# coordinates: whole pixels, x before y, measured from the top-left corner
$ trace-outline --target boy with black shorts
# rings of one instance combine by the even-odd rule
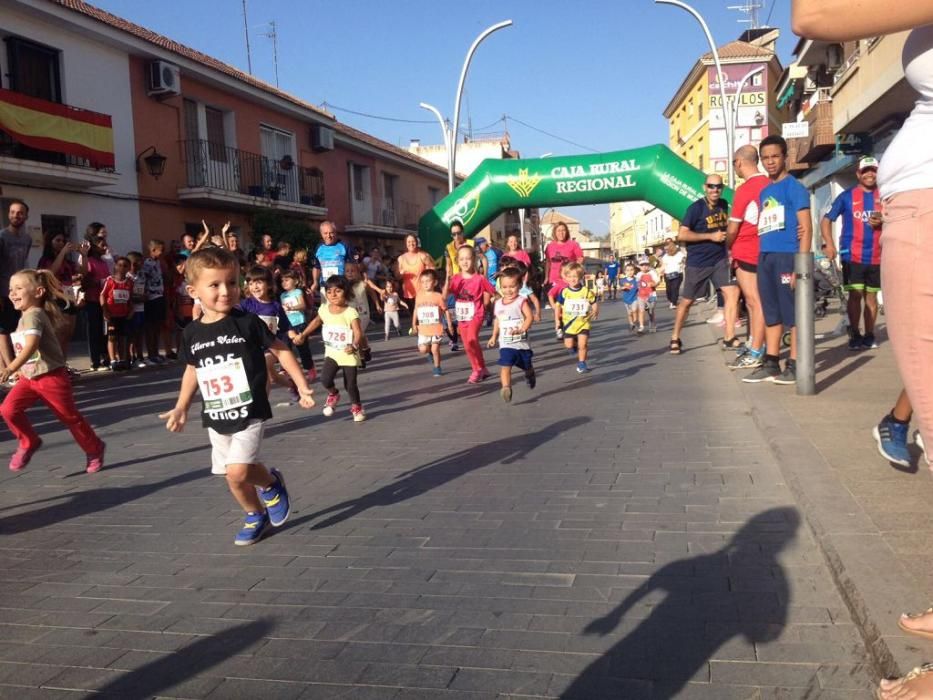
[[[111,361],[110,365],[112,370],[128,370],[131,364],[128,351],[130,318],[132,314],[132,297],[133,282],[128,276],[130,265],[129,259],[123,256],[115,258],[113,274],[106,279],[103,285],[99,301],[106,324],[108,351]]]
[[[757,274],[758,290],[765,322],[765,355],[761,367],[751,374],[743,378],[743,382],[754,383],[770,381],[777,384],[795,384],[797,355],[795,319],[794,276],[794,259],[797,252],[811,253],[812,232],[809,191],[786,171],[787,144],[781,136],[773,135],[763,139],[760,145],[760,159],[771,182],[761,191],[758,222],[759,254]],[[779,364],[780,342],[786,328],[791,332],[790,354],[782,373]]]
[[[212,472],[224,474],[231,493],[245,512],[245,522],[233,541],[237,545],[251,545],[260,540],[269,527],[280,527],[289,516],[289,497],[279,470],[267,468],[259,459],[264,424],[272,415],[266,388],[268,378],[264,354],[266,349],[274,355],[297,387],[302,408],[314,407],[312,393],[297,361],[283,341],[277,339],[259,317],[237,308],[240,296],[238,261],[227,249],[210,247],[191,254],[185,269],[189,294],[200,301],[204,313],[184,329],[179,354],[186,366],[175,408],[160,415],[169,431],[181,433],[186,423],[188,409],[198,388],[202,395],[202,424],[207,428],[212,447]]]

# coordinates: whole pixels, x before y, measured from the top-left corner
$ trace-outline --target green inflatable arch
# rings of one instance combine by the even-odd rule
[[[637,149],[598,154],[552,157],[540,159],[486,160],[458,187],[421,218],[419,228],[421,246],[432,256],[439,257],[450,240],[449,225],[457,219],[463,223],[466,236],[471,237],[494,219],[504,210],[524,207],[539,208],[607,203],[619,201],[647,201],[677,219],[681,219],[688,205],[702,197],[706,174],[685,161],[662,144]],[[723,196],[731,201],[732,191],[726,190]]]

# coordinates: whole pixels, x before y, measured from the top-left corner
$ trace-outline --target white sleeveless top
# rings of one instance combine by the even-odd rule
[[[901,192],[933,188],[933,24],[913,30],[908,36],[902,54],[902,62],[907,83],[921,94],[910,115],[883,155],[878,174],[879,189],[883,199]]]

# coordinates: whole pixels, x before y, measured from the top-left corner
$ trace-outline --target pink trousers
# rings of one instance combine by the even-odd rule
[[[39,437],[26,414],[26,410],[39,400],[46,404],[64,426],[68,428],[82,450],[88,454],[95,454],[101,451],[103,443],[75,406],[71,381],[65,368],[60,368],[32,379],[20,378],[13,386],[0,407],[0,413],[21,447],[27,449],[35,447],[39,442]]]
[[[883,295],[887,328],[899,372],[912,405],[915,419],[926,445],[933,445],[933,273],[933,188],[896,194],[885,203],[881,261]]]
[[[479,334],[481,330],[483,322],[483,314],[478,314],[471,322],[461,322],[459,325],[459,334],[466,354],[474,372],[485,370],[485,362],[483,354],[483,350],[479,340]]]

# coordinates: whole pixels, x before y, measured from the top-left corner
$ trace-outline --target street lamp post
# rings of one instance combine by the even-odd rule
[[[474,53],[481,42],[491,34],[498,30],[512,25],[512,20],[506,20],[486,28],[473,42],[466,55],[462,69],[455,97],[455,104],[453,125],[449,127],[438,109],[429,104],[422,102],[418,104],[421,108],[431,111],[439,121],[444,138],[448,167],[448,191],[453,192],[455,175],[457,135],[459,127],[460,107],[467,73]]]
[[[732,126],[732,133],[735,134],[738,120],[738,113],[741,95],[748,81],[755,75],[764,71],[765,66],[760,66],[747,73],[740,81],[735,93],[734,101],[731,112]],[[734,152],[729,153],[730,162],[734,161]],[[733,148],[736,146],[733,143]]]
[[[469,66],[476,50],[481,42],[494,32],[512,25],[512,20],[505,20],[488,27],[479,34],[473,42],[466,55],[463,65],[455,97],[453,125],[451,131],[451,140],[448,153],[449,159],[449,178],[452,183],[456,164],[456,144],[459,125],[462,94]]]
[[[655,4],[666,4],[676,6],[690,13],[700,24],[710,46],[719,82],[719,90],[722,103],[723,119],[726,128],[727,150],[727,163],[728,183],[730,188],[734,188],[733,149],[734,135],[731,122],[727,116],[727,103],[725,89],[725,77],[723,73],[717,48],[707,24],[700,13],[688,4],[679,0],[655,0]]]
[[[451,141],[451,134],[447,123],[437,108],[425,102],[421,102],[418,106],[433,113],[438,120],[442,130],[446,155],[448,160],[448,167],[450,163]],[[448,192],[452,192],[454,188],[454,178],[453,169],[449,167],[448,172]]]

